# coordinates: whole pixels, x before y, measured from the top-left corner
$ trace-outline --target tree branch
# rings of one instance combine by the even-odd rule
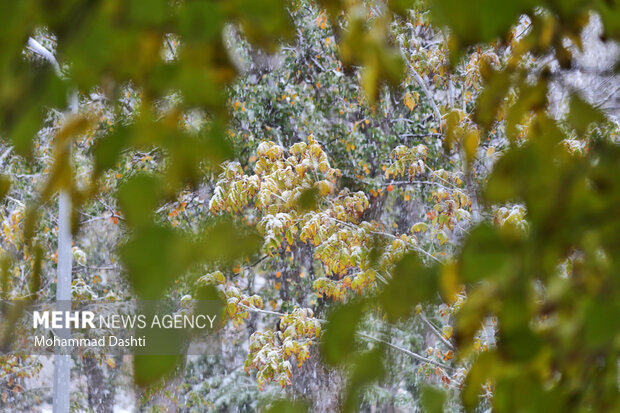
[[[435,361],[419,354],[393,344],[385,340],[380,339],[361,332],[357,332],[357,335],[368,340],[369,340],[384,344],[395,350],[403,353],[419,361],[426,363],[448,370],[455,370],[454,367],[449,366]],[[287,316],[284,313],[266,310],[259,309],[241,304],[241,306],[249,311],[270,315],[282,317]],[[318,321],[325,324],[327,321],[323,319],[315,318]]]
[[[380,339],[360,332],[356,333],[362,337],[367,339],[387,345],[391,348],[408,355],[417,360],[426,363],[448,370],[455,370],[455,368],[435,361],[426,357],[420,355],[411,351],[393,344],[385,340]]]
[[[59,65],[56,59],[52,53],[44,47],[37,41],[33,38],[31,36],[28,40],[28,46],[33,52],[41,57],[50,63],[53,67],[59,77],[62,77],[62,73]]]
[[[419,313],[419,316],[422,320],[437,337],[447,346],[454,351],[454,347],[452,343],[448,341],[440,331],[423,315]]]
[[[405,243],[410,246],[413,250],[420,252],[432,259],[440,263],[443,262],[428,252],[414,244],[410,242]],[[371,234],[379,235],[394,239],[400,240],[404,242],[401,238],[389,233],[381,231],[370,231]],[[328,217],[328,219],[341,224],[347,226],[351,228],[357,228],[355,225],[347,222],[336,219],[337,218]]]
[[[5,152],[0,155],[0,167],[2,166],[5,158],[9,155],[12,150],[12,148],[10,147],[8,147]]]
[[[435,101],[422,77],[419,74],[407,58],[403,57],[403,59],[413,74],[417,82],[423,90],[427,97],[431,105],[435,115],[437,122],[441,123],[442,117],[440,111]]]

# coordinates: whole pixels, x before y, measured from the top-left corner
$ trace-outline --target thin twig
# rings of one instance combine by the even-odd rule
[[[387,345],[388,346],[393,349],[403,353],[419,361],[426,363],[448,370],[454,370],[454,367],[449,366],[435,361],[419,354],[393,344],[385,340],[380,339],[361,332],[357,332],[357,335],[363,338]],[[266,310],[259,309],[241,304],[241,306],[249,311],[282,317],[287,316],[284,313]],[[327,321],[323,319],[316,318],[314,319],[322,323],[326,323]]]
[[[422,253],[432,259],[440,263],[443,262],[431,254],[413,243],[402,240],[401,238],[393,234],[381,231],[372,230],[374,231],[368,231],[372,234],[379,235],[398,240],[405,242],[408,246],[414,250]],[[347,226],[351,228],[357,228],[355,225],[347,222],[336,219],[337,218],[328,217],[328,219],[341,224]]]
[[[252,263],[249,264],[245,267],[249,268],[253,267],[257,265],[262,262],[262,261],[268,257],[270,256],[268,255],[264,255]]]
[[[393,344],[385,340],[380,339],[360,332],[356,333],[362,337],[371,340],[384,344],[394,349],[410,356],[422,362],[430,364],[435,366],[441,368],[448,370],[455,370],[453,367],[440,363],[416,353],[406,349]]]
[[[17,204],[22,207],[26,206],[25,205],[23,202],[17,199],[7,195],[5,198]]]
[[[419,313],[419,316],[422,320],[437,337],[447,346],[454,351],[454,347],[452,343],[448,341],[440,331],[423,315]]]
[[[2,166],[5,158],[9,155],[12,150],[12,147],[8,147],[6,151],[1,155],[0,156],[0,167]]]
[[[403,58],[409,68],[413,74],[417,82],[423,90],[427,97],[431,105],[435,115],[437,122],[441,122],[442,118],[440,111],[424,80],[415,69],[411,63],[407,58]]]
[[[59,64],[53,54],[43,46],[37,41],[31,37],[28,40],[28,45],[30,49],[36,54],[48,61],[53,67],[59,77],[62,77],[62,75]]]

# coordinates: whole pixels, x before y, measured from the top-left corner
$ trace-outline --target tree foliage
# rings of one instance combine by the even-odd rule
[[[0,31],[0,96],[2,231],[2,293],[4,298],[50,298],[56,285],[50,271],[55,267],[56,219],[50,202],[59,190],[68,190],[74,199],[73,228],[79,240],[72,251],[78,268],[73,287],[73,298],[216,296],[223,301],[229,332],[250,328],[243,370],[256,376],[256,390],[275,392],[274,382],[296,399],[295,383],[311,368],[338,391],[331,405],[347,412],[400,404],[412,409],[421,403],[428,412],[464,408],[468,411],[617,411],[620,302],[618,233],[620,200],[618,128],[598,107],[572,90],[565,116],[552,117],[549,96],[559,71],[572,69],[588,22],[600,18],[605,41],[620,41],[617,2],[518,0],[499,6],[488,1],[365,1],[335,2],[114,0],[52,2],[27,0],[5,4]],[[225,409],[234,403],[256,409],[257,392],[209,399],[225,387],[225,380],[204,377],[193,369],[215,372],[220,366],[193,364],[188,382],[202,382],[207,389],[183,389],[186,410]],[[133,379],[153,390],[184,361],[180,358],[135,357]],[[2,359],[2,388],[17,393],[35,362],[26,357]],[[268,411],[300,411],[304,403],[281,401],[266,404]],[[75,117],[62,113],[73,90],[78,92],[80,111]],[[3,341],[12,331],[7,322],[0,336]],[[115,371],[115,360],[107,360],[108,371]],[[56,68],[42,50],[56,57]]]

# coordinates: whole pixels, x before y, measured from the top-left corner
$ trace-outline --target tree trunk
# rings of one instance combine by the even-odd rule
[[[83,359],[85,374],[86,374],[88,391],[88,399],[89,407],[96,413],[113,413],[113,409],[115,397],[115,388],[109,381],[105,375],[103,370],[98,364],[95,358],[91,357],[86,357]]]
[[[321,362],[318,347],[314,346],[310,350],[310,358],[305,361],[300,369],[294,365],[292,384],[288,390],[296,398],[306,400],[311,403],[311,411],[314,413],[336,413],[340,411],[344,389],[346,383],[341,372],[337,370],[328,370]]]

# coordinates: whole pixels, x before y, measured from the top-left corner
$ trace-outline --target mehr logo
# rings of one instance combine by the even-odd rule
[[[46,329],[79,328],[96,328],[94,322],[95,314],[91,311],[33,311],[33,328],[35,329],[41,326]]]

